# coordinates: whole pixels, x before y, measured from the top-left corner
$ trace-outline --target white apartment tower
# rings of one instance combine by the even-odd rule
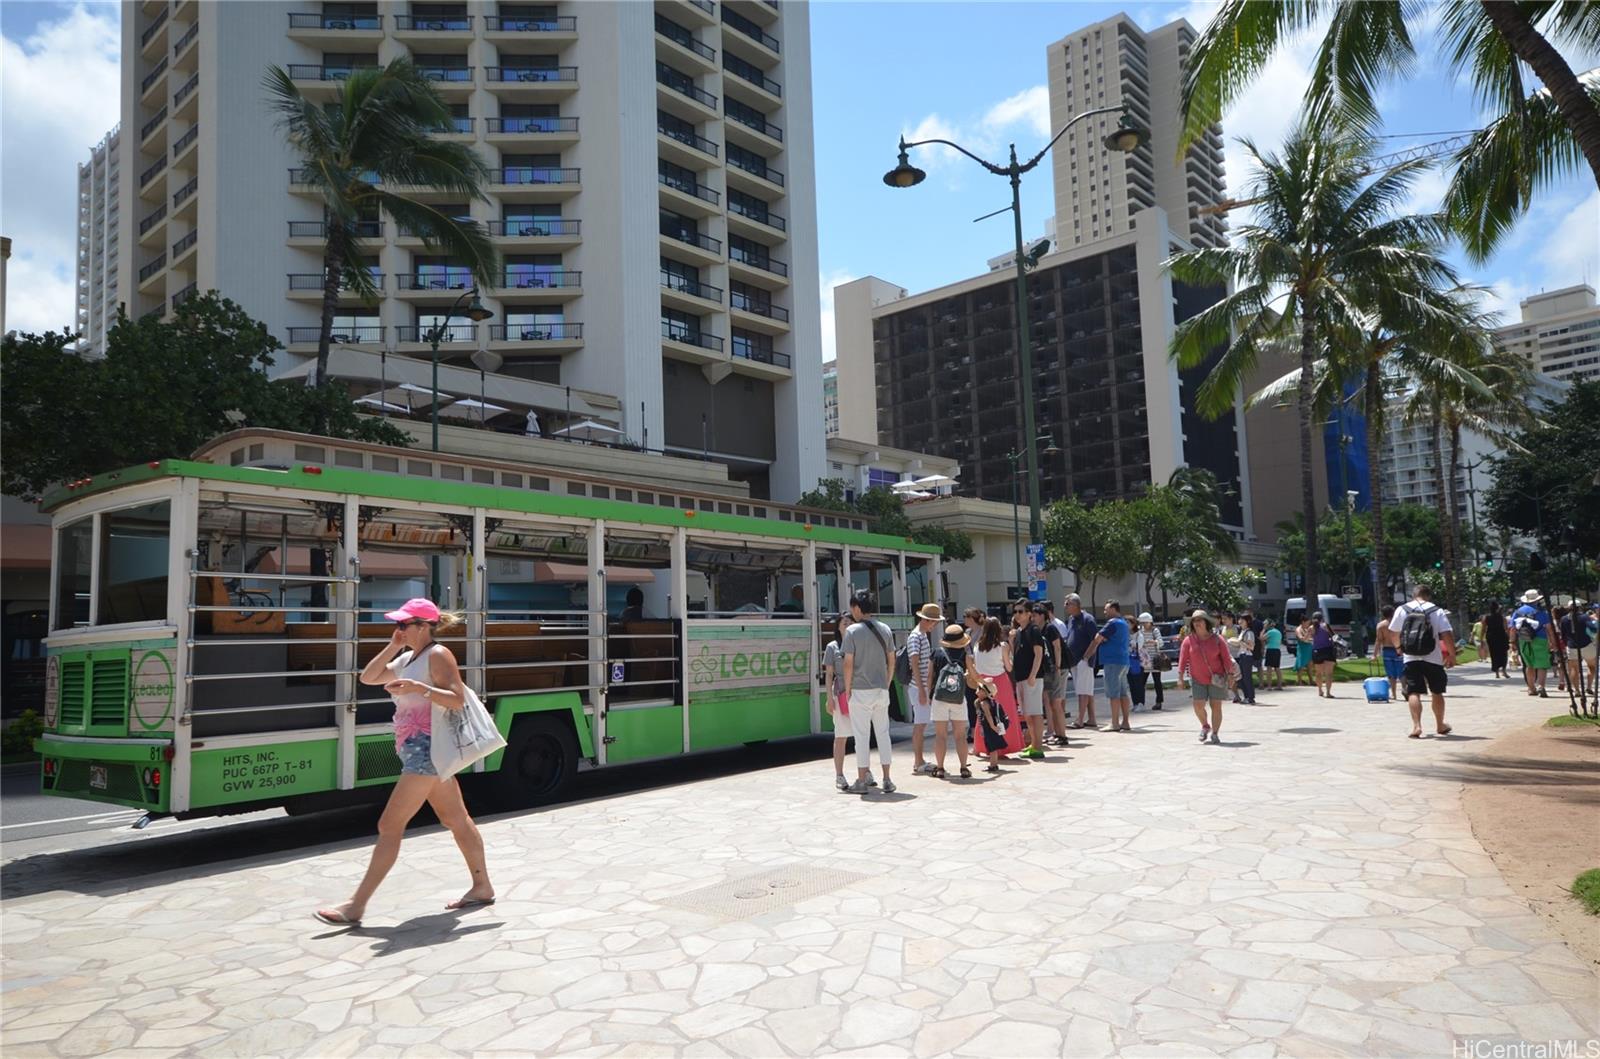
[[[1134,121],[1151,133],[1147,143],[1127,154],[1105,150],[1103,140],[1119,123],[1116,113],[1084,119],[1053,148],[1057,242],[1064,250],[1133,230],[1136,212],[1159,204],[1166,212],[1171,233],[1196,247],[1224,245],[1227,231],[1222,215],[1199,212],[1224,198],[1223,142],[1220,127],[1215,126],[1178,161],[1180,84],[1196,34],[1183,19],[1146,33],[1122,13],[1064,36],[1047,49],[1047,76],[1052,130],[1060,130],[1077,114],[1103,107],[1126,106]]]
[[[1496,341],[1502,348],[1525,355],[1536,371],[1556,379],[1572,382],[1600,380],[1600,311],[1593,286],[1582,284],[1529,297],[1520,302],[1521,322],[1497,329]]]
[[[830,362],[824,365],[822,375],[825,436],[829,438],[836,437],[839,433],[838,369],[836,362]]]
[[[504,363],[483,380],[489,402],[505,406],[508,424],[534,410],[549,431],[567,416],[600,418],[647,448],[720,460],[758,495],[791,500],[822,472],[820,349],[808,14],[804,2],[757,0],[375,2],[135,0],[124,5],[124,143],[121,290],[132,314],[167,310],[192,291],[216,289],[268,324],[298,361],[315,351],[321,299],[322,210],[269,111],[261,81],[269,64],[283,66],[310,98],[333,101],[349,71],[406,56],[432,78],[455,114],[447,137],[472,145],[493,171],[486,202],[433,201],[487,225],[504,258],[504,272],[480,294],[495,317],[482,325],[455,318],[441,347],[446,382],[479,391],[473,353],[495,353]],[[462,264],[432,254],[387,216],[372,217],[366,246],[382,298],[341,304],[329,372],[359,388],[429,356],[425,335],[472,283]]]
[[[117,317],[119,276],[120,218],[119,194],[121,141],[120,128],[112,128],[90,152],[90,161],[78,165],[78,247],[76,267],[76,326],[82,348],[97,355],[104,352],[106,333]]]

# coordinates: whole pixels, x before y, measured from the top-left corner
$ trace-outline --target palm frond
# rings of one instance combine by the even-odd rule
[[[1325,0],[1285,0],[1268,3],[1245,0],[1225,0],[1193,46],[1180,100],[1183,128],[1179,146],[1180,155],[1219,121],[1223,113],[1245,91],[1278,50],[1297,33],[1314,25],[1328,5]]]
[[[1306,95],[1307,110],[1321,116],[1338,115],[1349,119],[1359,128],[1375,128],[1380,120],[1375,99],[1380,82],[1389,77],[1406,75],[1414,65],[1415,51],[1406,24],[1407,6],[1395,0],[1364,0],[1336,5],[1314,64]]]
[[[471,270],[476,280],[483,286],[498,285],[501,266],[499,254],[484,226],[475,221],[461,219],[440,210],[436,205],[380,189],[375,196],[377,203],[405,229],[418,235],[428,249],[448,256]]]

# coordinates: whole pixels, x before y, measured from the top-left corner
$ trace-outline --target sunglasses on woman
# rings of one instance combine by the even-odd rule
[[[399,621],[395,623],[398,628],[403,629],[428,624],[424,621],[417,619],[418,620]]]

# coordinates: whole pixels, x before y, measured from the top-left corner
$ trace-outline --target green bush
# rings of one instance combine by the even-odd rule
[[[1572,893],[1583,903],[1590,914],[1600,915],[1600,868],[1585,871],[1576,878],[1572,886]]]
[[[0,734],[0,752],[6,758],[33,756],[33,741],[44,734],[43,722],[35,710],[26,709]]]

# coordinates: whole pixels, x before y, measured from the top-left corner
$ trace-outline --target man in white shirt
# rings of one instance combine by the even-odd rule
[[[1397,608],[1389,624],[1389,630],[1397,636],[1404,663],[1402,681],[1412,719],[1410,738],[1421,738],[1422,696],[1425,690],[1429,693],[1438,736],[1448,735],[1453,730],[1444,721],[1447,678],[1446,668],[1454,666],[1456,658],[1453,631],[1446,612],[1431,601],[1431,591],[1427,585],[1418,585],[1413,600]]]

